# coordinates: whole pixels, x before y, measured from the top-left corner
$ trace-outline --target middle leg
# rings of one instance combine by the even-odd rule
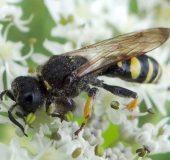
[[[87,122],[91,115],[92,106],[94,97],[95,97],[97,92],[98,92],[98,89],[94,87],[95,88],[90,88],[88,91],[88,96],[89,96],[84,107],[84,120],[80,127],[74,134],[77,136],[78,136],[79,132],[82,131],[83,128]]]

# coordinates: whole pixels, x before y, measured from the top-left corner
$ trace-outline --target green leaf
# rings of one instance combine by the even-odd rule
[[[138,14],[138,7],[137,0],[130,0],[129,6],[129,10],[130,14]]]

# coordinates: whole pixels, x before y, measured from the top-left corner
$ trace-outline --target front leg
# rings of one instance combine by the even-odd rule
[[[27,120],[25,119],[25,115],[23,113],[16,111],[16,113],[15,113],[19,118],[23,119],[23,121]]]
[[[51,97],[47,98],[46,105],[46,110],[47,114],[53,117],[57,117],[61,119],[61,121],[65,120],[64,116],[66,116],[64,115],[70,111],[71,112],[73,112],[74,111],[76,107],[76,103],[71,99],[66,97],[55,97],[49,96]]]
[[[31,125],[34,120],[35,120],[36,116],[35,117],[34,113],[29,113],[28,115],[17,111],[15,114],[20,118],[23,119],[23,120],[25,123],[26,124],[31,128],[33,128]]]
[[[12,105],[8,111],[8,116],[11,121],[21,129],[24,134],[24,135],[28,137],[29,136],[25,133],[24,128],[17,120],[13,117],[12,112],[17,105],[18,104],[13,104],[15,105]]]
[[[95,88],[90,88],[88,91],[88,95],[89,97],[86,102],[84,109],[84,120],[80,127],[80,128],[74,133],[77,137],[79,133],[83,128],[87,122],[91,115],[92,106],[94,97],[95,97],[97,92],[98,92],[98,89],[94,87]]]
[[[0,93],[0,99],[3,100],[3,96],[6,94],[11,100],[15,101],[15,99],[11,91],[12,90],[4,90],[4,91]]]

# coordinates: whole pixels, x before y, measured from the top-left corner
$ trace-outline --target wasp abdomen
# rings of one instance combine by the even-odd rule
[[[162,71],[160,66],[156,60],[148,56],[144,55],[139,55],[141,56],[136,57],[123,61],[121,61],[116,64],[111,66],[104,71],[101,75],[104,75],[110,77],[117,77],[130,82],[143,83],[157,83],[159,80],[161,76]]]

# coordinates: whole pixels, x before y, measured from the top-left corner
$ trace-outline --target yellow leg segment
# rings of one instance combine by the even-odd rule
[[[127,104],[126,108],[131,112],[133,112],[136,107],[138,106],[139,102],[138,103],[138,98],[133,100],[128,104]],[[129,116],[132,118],[130,119],[134,119],[134,116],[133,115]]]
[[[75,135],[78,135],[81,130],[82,130],[84,126],[87,122],[91,114],[93,100],[93,96],[92,96],[88,98],[84,108],[84,120],[80,127],[75,133]]]
[[[139,98],[132,100],[126,107],[129,111],[133,111],[138,105],[139,104],[138,99]]]

